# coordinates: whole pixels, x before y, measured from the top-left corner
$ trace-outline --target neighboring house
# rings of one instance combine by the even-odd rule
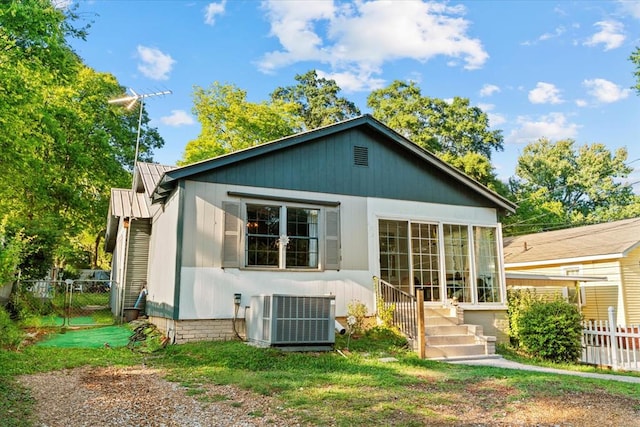
[[[640,324],[640,217],[624,220],[566,229],[505,238],[504,243],[505,265],[508,287],[521,287],[535,288],[540,293],[560,292],[570,300],[580,305],[581,310],[586,320],[608,320],[607,310],[610,306],[616,309],[618,325]]]
[[[425,290],[425,305],[442,308],[455,296],[464,311],[465,321],[483,326],[485,333],[505,339],[506,298],[499,213],[514,212],[514,205],[366,114],[363,116],[180,168],[139,164],[137,191],[132,215],[120,190],[114,190],[107,234],[107,249],[114,252],[114,280],[142,281],[147,285],[146,315],[176,342],[234,338],[235,317],[244,320],[253,296],[265,294],[335,295],[335,316],[346,317],[349,303],[356,300],[367,305],[370,315],[375,313],[374,275],[412,294],[418,286]],[[122,256],[128,214],[136,218],[128,221],[131,240],[137,240],[127,262]],[[141,286],[125,283],[125,307],[134,303]],[[154,174],[157,181],[143,179]]]

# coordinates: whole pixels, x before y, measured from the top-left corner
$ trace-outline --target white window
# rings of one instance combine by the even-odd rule
[[[222,267],[236,267],[311,270],[326,269],[339,269],[340,257],[339,232],[339,210],[335,204],[324,206],[310,206],[282,203],[276,201],[248,203],[223,202],[223,208],[225,215],[223,254]]]
[[[320,209],[314,209],[286,206],[262,205],[246,204],[246,215],[245,262],[247,267],[307,268],[319,268],[319,239],[318,230]]]

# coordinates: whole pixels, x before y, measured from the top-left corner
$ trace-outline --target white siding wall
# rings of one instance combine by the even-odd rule
[[[331,293],[336,295],[336,316],[345,316],[348,303],[356,299],[366,304],[372,314],[374,310],[373,276],[379,274],[378,242],[377,227],[379,217],[455,222],[467,224],[496,225],[496,211],[491,209],[450,206],[393,200],[384,200],[328,194],[208,184],[187,181],[185,188],[183,262],[180,283],[180,319],[232,318],[234,311],[233,294],[242,293],[242,307],[248,305],[251,296],[268,293],[319,295]],[[223,201],[244,201],[236,197],[229,197],[227,191],[261,195],[266,198],[271,197],[291,198],[340,202],[341,267],[339,271],[321,271],[303,272],[221,268],[221,256],[224,214],[221,207]],[[244,318],[244,308],[238,315]],[[158,229],[154,228],[153,235],[157,235]],[[163,231],[165,238],[172,239]]]
[[[167,200],[161,215],[159,213],[153,218],[150,245],[148,280],[148,290],[147,301],[157,304],[165,304],[172,307],[174,303],[175,277],[177,243],[176,238],[177,234],[178,202],[178,191],[172,197]]]

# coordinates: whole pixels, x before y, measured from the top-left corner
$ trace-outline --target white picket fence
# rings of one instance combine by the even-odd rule
[[[609,367],[615,370],[640,371],[640,325],[630,326],[615,326],[615,310],[612,306],[608,308],[608,321],[589,321],[583,323],[582,346],[582,355],[581,362],[594,365]]]

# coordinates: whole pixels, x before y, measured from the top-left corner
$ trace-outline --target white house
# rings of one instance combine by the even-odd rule
[[[147,287],[146,315],[176,342],[233,338],[235,325],[244,321],[252,296],[264,294],[308,295],[335,295],[335,316],[346,316],[348,303],[355,300],[366,304],[371,314],[375,314],[374,276],[412,295],[418,287],[425,291],[425,306],[442,307],[455,298],[464,312],[465,321],[484,326],[484,332],[505,340],[506,294],[499,213],[514,212],[513,204],[369,116],[363,116],[180,168],[139,164],[133,214],[118,192],[113,194],[107,237],[107,249],[114,251],[113,279],[120,282],[126,296],[114,302],[116,307],[133,305],[143,284]],[[125,246],[135,240],[129,259],[125,260]]]

